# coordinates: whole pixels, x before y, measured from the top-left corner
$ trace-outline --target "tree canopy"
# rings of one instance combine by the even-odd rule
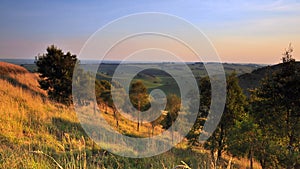
[[[227,77],[227,94],[225,107],[221,120],[213,134],[209,140],[207,141],[206,146],[210,149],[215,165],[216,166],[220,159],[223,151],[227,150],[229,137],[229,133],[232,129],[235,124],[235,121],[240,120],[242,119],[245,114],[245,108],[247,104],[246,98],[241,89],[238,83],[238,79],[235,73],[236,72],[234,72]]]
[[[264,134],[264,141],[269,143],[273,146],[263,152],[265,154],[260,158],[263,167],[280,166],[284,168],[293,168],[296,164],[300,164],[299,154],[300,134],[300,70],[292,56],[293,49],[289,44],[289,48],[285,50],[280,69],[267,77],[263,80],[259,88],[252,92],[252,97],[253,99],[252,104],[253,110],[252,115]]]
[[[37,71],[40,77],[39,83],[41,88],[47,91],[50,98],[56,101],[67,105],[71,103],[73,98],[71,97],[72,91],[72,82],[73,72],[77,59],[76,55],[73,55],[69,52],[65,53],[60,49],[53,45],[52,45],[47,48],[47,53],[40,55],[36,56],[35,62],[37,66]]]
[[[180,110],[181,106],[181,100],[177,95],[173,94],[169,94],[167,97],[167,101],[166,108],[165,108],[168,113],[167,113],[165,118],[161,122],[162,125],[164,129],[167,129],[172,126],[173,123],[176,119]]]
[[[137,110],[138,116],[137,132],[138,131],[139,131],[140,122],[140,118],[139,115],[140,111],[144,111],[146,110],[150,107],[150,103],[149,96],[147,92],[147,88],[145,86],[142,81],[139,80],[131,84],[129,91],[129,97],[132,104],[138,111]]]

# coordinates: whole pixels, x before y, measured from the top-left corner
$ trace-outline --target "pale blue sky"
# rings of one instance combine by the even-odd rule
[[[188,1],[180,0],[172,0],[156,1],[152,0],[142,1],[78,1],[74,0],[64,1],[34,1],[34,0],[15,2],[2,0],[0,3],[0,58],[32,58],[39,53],[43,53],[48,45],[52,44],[56,45],[64,50],[77,54],[84,43],[94,32],[109,22],[122,16],[139,12],[160,12],[167,13],[181,17],[192,23],[201,29],[211,40],[215,46],[223,62],[278,63],[280,60],[280,55],[289,42],[292,42],[295,49],[295,56],[298,61],[300,57],[300,36],[300,1],[290,0],[247,1],[227,0],[213,0],[202,1],[192,0]]]

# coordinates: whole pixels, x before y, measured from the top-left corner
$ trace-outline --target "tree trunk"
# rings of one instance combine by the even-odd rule
[[[290,120],[291,112],[289,107],[287,107],[286,123],[286,128],[287,132],[286,130],[287,133],[289,145],[288,144],[288,149],[289,153],[288,154],[288,158],[291,158],[291,154],[293,150],[292,151],[293,147],[292,148],[293,144],[293,138],[292,129],[290,127],[291,123],[290,125]],[[287,169],[289,169],[293,168],[293,163],[292,161],[294,160],[290,159],[291,160],[287,162]]]
[[[265,162],[266,161],[262,159],[260,160],[260,164],[262,168],[263,169],[267,168],[266,167]]]
[[[140,101],[138,101],[138,118],[137,127],[137,131],[139,131],[140,123],[139,124],[140,118]]]
[[[220,127],[220,136],[218,142],[217,158],[217,160],[218,164],[219,162],[220,158],[221,160],[222,154],[223,141],[224,135],[224,129],[222,124]]]
[[[172,139],[172,146],[174,142],[174,128],[173,123],[172,121],[171,125]]]
[[[214,149],[211,149],[211,155],[213,167],[215,169],[217,169],[217,151],[214,151]]]
[[[232,156],[229,161],[226,169],[231,169],[232,160]]]
[[[253,152],[251,147],[249,154],[250,168],[251,169],[253,169]]]
[[[155,125],[153,124],[151,124],[152,130],[152,134],[151,132],[152,136],[153,138],[154,132]]]
[[[105,109],[105,113],[108,113],[108,102],[106,102]]]

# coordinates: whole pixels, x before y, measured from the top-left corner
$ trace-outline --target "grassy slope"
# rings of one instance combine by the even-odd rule
[[[181,145],[164,154],[154,157],[143,159],[130,159],[117,156],[110,154],[96,146],[85,134],[78,122],[76,115],[73,109],[50,101],[46,98],[46,93],[38,88],[38,76],[29,72],[24,68],[10,64],[0,62],[0,159],[0,168],[57,168],[58,166],[55,161],[64,168],[172,168],[182,160],[186,162],[193,168],[202,168],[210,166],[210,159],[206,150],[200,149],[194,151]],[[124,133],[135,135],[141,134],[147,136],[149,124],[144,124],[141,128],[141,133],[136,133],[135,124],[121,118],[120,123]],[[111,109],[108,109],[108,113],[104,116],[110,124],[114,124],[114,121]],[[243,168],[245,161],[234,159],[234,163],[239,165]],[[154,132],[159,133],[158,129]],[[44,156],[40,151],[44,152]]]
[[[45,161],[41,164],[37,162],[32,154],[28,154],[29,151],[42,150],[46,153],[49,154],[65,152],[69,144],[65,137],[66,135],[70,135],[72,142],[80,139],[84,134],[80,126],[77,122],[76,116],[72,109],[51,102],[45,97],[45,93],[38,88],[37,75],[30,73],[25,69],[11,64],[0,63],[0,117],[0,139],[1,145],[0,150],[1,156],[0,168],[23,168],[33,166],[51,166],[51,162]]]

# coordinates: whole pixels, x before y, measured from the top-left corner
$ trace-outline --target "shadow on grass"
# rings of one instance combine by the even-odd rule
[[[45,95],[38,92],[32,89],[26,85],[13,78],[9,76],[0,76],[0,79],[4,80],[8,82],[15,87],[19,87],[23,89],[23,90],[30,91],[28,92],[35,94],[33,95],[38,95],[42,97],[44,100],[46,97]]]
[[[67,133],[71,135],[73,137],[77,139],[81,138],[82,136],[87,137],[87,135],[82,127],[80,123],[74,122],[72,122],[68,120],[58,117],[54,117],[53,119],[52,117],[52,123],[54,127],[55,128],[50,128],[50,133],[55,134],[58,139],[61,141],[65,133]]]

